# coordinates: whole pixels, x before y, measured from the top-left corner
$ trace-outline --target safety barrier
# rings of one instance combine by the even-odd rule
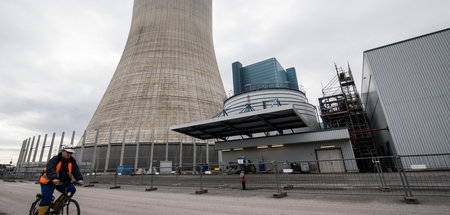
[[[368,195],[400,195],[408,199],[414,199],[414,196],[426,195],[441,196],[450,196],[450,154],[434,154],[428,155],[391,156],[367,158],[351,159],[296,161],[282,161],[251,163],[247,163],[241,166],[236,163],[226,164],[215,163],[203,164],[190,164],[174,165],[164,170],[160,167],[156,167],[151,170],[147,169],[132,169],[132,171],[124,171],[117,168],[99,172],[92,171],[90,163],[80,164],[80,168],[84,175],[86,184],[99,183],[117,186],[121,184],[129,184],[146,186],[153,190],[159,186],[177,186],[197,188],[201,191],[209,188],[238,189],[243,189],[242,171],[244,171],[245,189],[282,193],[298,192],[303,193],[316,193]],[[33,165],[21,166],[19,171],[15,173],[15,177],[37,181],[45,163],[34,163]],[[369,165],[371,170],[367,172],[358,172],[358,165]]]

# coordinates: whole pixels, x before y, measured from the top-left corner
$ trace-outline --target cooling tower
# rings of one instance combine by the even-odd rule
[[[212,0],[135,0],[130,31],[126,46],[117,68],[107,89],[86,129],[86,146],[95,142],[95,130],[99,130],[98,143],[100,145],[110,142],[122,142],[123,136],[126,143],[134,143],[137,137],[141,142],[150,141],[163,143],[179,139],[181,134],[167,131],[170,126],[210,118],[222,109],[225,93],[222,81],[218,70],[213,43],[212,28]],[[113,137],[108,136],[111,128]]]

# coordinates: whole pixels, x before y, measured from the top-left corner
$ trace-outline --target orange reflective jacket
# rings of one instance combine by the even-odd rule
[[[42,175],[40,179],[40,183],[44,184],[48,184],[50,181],[51,180],[47,177],[46,173],[46,169],[45,167]],[[72,162],[69,162],[68,165],[69,176],[71,179],[72,175]],[[57,175],[59,171],[60,171],[62,163],[62,161],[61,161],[57,164],[56,169],[56,173]]]

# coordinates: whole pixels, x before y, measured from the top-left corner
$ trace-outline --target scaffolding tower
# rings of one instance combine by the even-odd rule
[[[323,97],[319,98],[320,115],[322,119],[325,128],[347,127],[349,131],[354,152],[357,158],[376,156],[376,151],[374,145],[373,140],[367,120],[366,114],[362,107],[362,103],[355,84],[349,64],[347,72],[335,64],[335,67],[337,75],[326,85],[322,87],[322,91]],[[362,169],[367,169],[369,165],[362,165],[366,167]]]

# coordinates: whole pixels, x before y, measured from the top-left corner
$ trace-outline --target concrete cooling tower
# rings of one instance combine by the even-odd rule
[[[136,152],[144,149],[136,149],[136,143],[152,143],[163,145],[160,149],[155,149],[155,156],[162,160],[166,159],[173,160],[169,157],[175,153],[177,158],[180,150],[174,148],[177,152],[170,151],[169,143],[177,142],[192,143],[193,139],[168,130],[170,126],[210,118],[223,108],[223,102],[226,96],[222,81],[219,73],[214,50],[212,30],[212,0],[135,0],[134,5],[130,32],[124,51],[117,68],[105,93],[86,130],[86,137],[79,141],[78,147],[86,147],[83,151],[94,145],[102,146],[109,145],[113,146],[121,144],[133,146],[120,153],[112,151],[106,153],[104,149],[97,151],[98,159],[106,159],[106,154],[110,155],[112,160],[120,154],[125,153],[125,158],[120,159],[121,164],[126,163],[127,156],[130,163]],[[93,150],[84,151],[83,161],[90,161]],[[137,166],[145,166],[146,159],[141,152],[138,158],[143,162]],[[194,149],[186,149],[181,150],[189,150],[192,158]],[[111,163],[108,168],[116,165]]]

